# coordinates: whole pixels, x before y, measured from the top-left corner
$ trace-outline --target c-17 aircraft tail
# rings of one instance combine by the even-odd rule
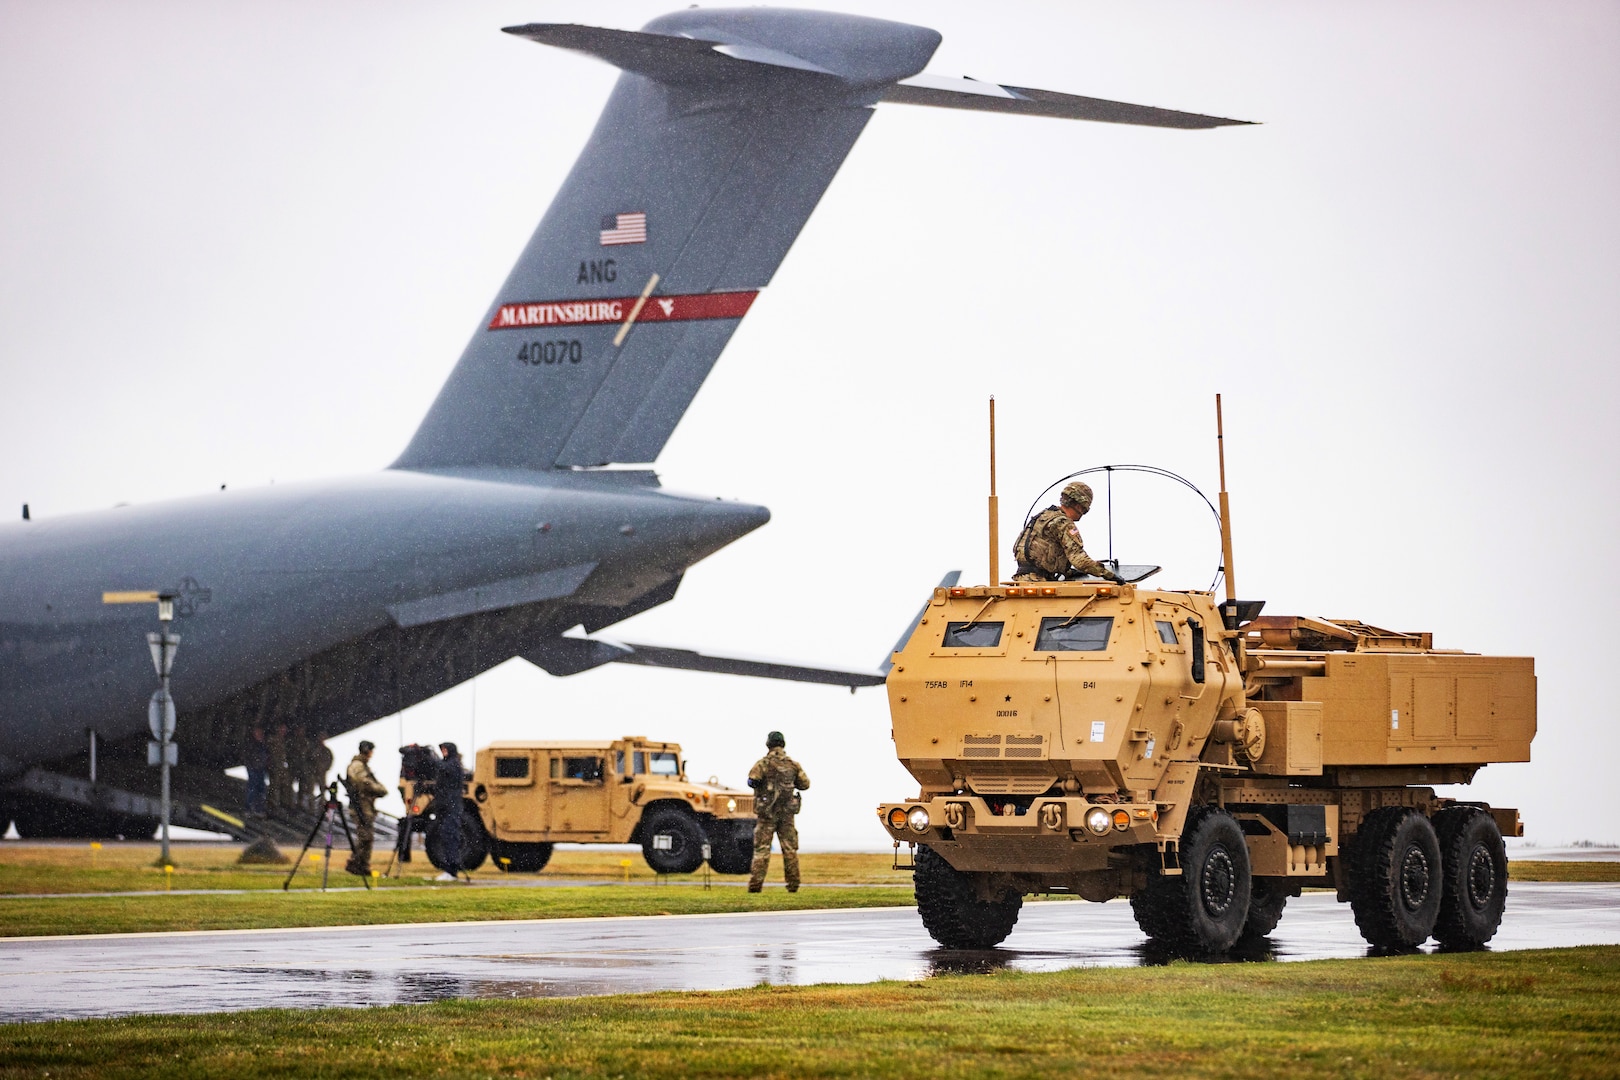
[[[507,28],[510,34],[606,60],[623,72],[590,139],[416,433],[392,468],[369,476],[228,493],[0,527],[0,826],[10,814],[26,834],[151,821],[143,703],[153,687],[143,640],[150,616],[100,603],[105,590],[156,590],[172,596],[185,649],[172,684],[180,709],[178,787],[183,804],[239,804],[241,786],[220,771],[243,762],[248,731],[315,742],[416,704],[517,655],[561,676],[615,662],[863,687],[883,682],[883,670],[849,671],[610,641],[588,636],[673,598],[686,569],[768,520],[765,507],[669,494],[651,472],[594,467],[654,461],[759,291],[767,285],[877,105],[886,102],[1179,128],[1210,128],[1238,121],[920,73],[941,39],[932,29],[852,16],[774,9],[690,9],[656,19],[639,32],[547,23]]]
[[[396,468],[425,469],[489,466],[539,470],[654,461],[740,321],[774,274],[880,101],[1182,127],[1210,127],[1235,121],[979,82],[918,76],[942,39],[932,29],[862,17],[796,10],[696,8],[659,17],[638,32],[562,24],[509,26],[507,33],[604,59],[623,71],[594,132]]]

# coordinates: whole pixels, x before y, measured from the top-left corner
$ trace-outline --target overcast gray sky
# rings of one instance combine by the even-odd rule
[[[1215,490],[1212,395],[1225,393],[1238,579],[1270,612],[1336,616],[1433,633],[1439,646],[1537,657],[1541,721],[1532,764],[1488,767],[1470,796],[1523,808],[1531,840],[1620,839],[1620,721],[1606,691],[1615,670],[1620,229],[1620,7],[1611,2],[1282,4],[908,3],[862,3],[862,13],[933,26],[945,35],[930,71],[1248,119],[1263,126],[1188,133],[883,105],[657,463],[667,487],[763,502],[774,521],[691,571],[675,601],[608,632],[621,638],[844,664],[875,665],[944,569],[984,578],[985,398],[998,396],[1004,539],[1046,482],[1088,464],[1148,461]],[[383,467],[402,449],[590,131],[616,75],[607,65],[499,34],[499,26],[547,19],[634,28],[673,5],[661,3],[4,3],[0,29],[0,508],[31,502],[37,516]],[[915,787],[893,760],[883,694],[613,666],[561,680],[517,662],[333,743],[343,761],[358,741],[647,735],[683,741],[695,772],[739,783],[773,727],[815,779],[800,826],[809,848],[882,848],[872,808]],[[1219,552],[1207,511],[1172,484],[1128,478],[1115,485],[1117,554],[1164,565],[1163,586],[1207,587]],[[1094,553],[1106,548],[1106,521],[1095,512],[1083,529]]]

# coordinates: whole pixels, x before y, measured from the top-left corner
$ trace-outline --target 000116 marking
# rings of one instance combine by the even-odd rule
[[[582,359],[582,343],[578,340],[550,340],[546,341],[528,341],[521,344],[517,359],[526,365],[535,366],[568,363],[579,364]]]

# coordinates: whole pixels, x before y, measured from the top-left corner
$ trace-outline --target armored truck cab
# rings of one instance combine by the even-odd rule
[[[464,790],[462,869],[474,869],[490,856],[502,870],[537,873],[548,863],[555,842],[641,844],[647,864],[659,873],[691,873],[706,859],[717,873],[746,873],[750,867],[754,824],[752,792],[721,786],[715,778],[703,784],[687,780],[680,745],[630,736],[610,741],[497,742],[477,751],[473,773]],[[399,786],[413,817],[424,822],[429,859],[443,870],[431,784],[422,782],[433,770],[406,768]]]
[[[936,589],[913,633],[894,656],[888,686],[897,756],[921,786],[918,797],[879,805],[878,816],[896,844],[914,844],[918,907],[933,937],[951,947],[987,947],[1009,934],[1025,893],[1072,893],[1096,902],[1129,895],[1139,924],[1149,936],[1180,951],[1220,951],[1273,930],[1288,898],[1307,886],[1331,886],[1351,904],[1364,937],[1380,947],[1412,947],[1433,936],[1448,946],[1479,945],[1495,933],[1506,897],[1506,858],[1501,833],[1522,834],[1516,811],[1440,798],[1432,786],[1468,783],[1484,763],[1527,760],[1536,725],[1534,661],[1434,649],[1429,635],[1393,633],[1354,621],[1258,616],[1259,604],[1218,600],[1208,593],[1083,581]]]

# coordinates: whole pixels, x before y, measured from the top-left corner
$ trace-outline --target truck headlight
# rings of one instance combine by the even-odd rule
[[[906,824],[907,812],[903,806],[892,807],[888,812],[887,821],[890,828],[897,830],[904,828]]]
[[[1084,819],[1086,827],[1097,836],[1108,834],[1112,826],[1111,814],[1101,807],[1093,807],[1086,814]]]
[[[735,798],[728,798],[726,804],[726,809],[728,813],[735,813],[737,809],[737,802]]]
[[[907,817],[907,823],[912,830],[919,833],[927,832],[930,824],[927,808],[919,806],[911,810]]]

